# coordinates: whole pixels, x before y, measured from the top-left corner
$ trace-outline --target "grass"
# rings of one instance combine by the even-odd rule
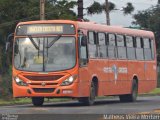
[[[32,102],[33,101],[29,98],[13,98],[11,99],[7,99],[9,100],[4,99],[0,99],[0,106],[5,105],[16,105],[27,104],[31,104]],[[45,102],[62,102],[71,100],[72,99],[64,98],[55,98],[53,99],[45,99]]]
[[[147,94],[156,95],[160,95],[160,88],[157,88],[155,89],[149,93]]]
[[[24,104],[31,103],[31,99],[25,98],[27,99],[23,98],[19,98],[15,99],[10,99],[8,100],[4,99],[0,99],[0,105],[9,105],[20,104]]]

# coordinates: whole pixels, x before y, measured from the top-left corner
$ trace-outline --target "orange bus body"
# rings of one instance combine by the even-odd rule
[[[73,24],[76,29],[76,34],[72,36],[76,37],[76,65],[71,69],[62,71],[52,72],[35,72],[18,70],[13,65],[13,75],[12,79],[13,85],[13,93],[14,97],[46,97],[50,98],[55,97],[72,97],[70,98],[88,97],[90,94],[90,86],[92,81],[95,80],[97,84],[97,88],[96,90],[97,96],[118,95],[131,94],[132,82],[135,78],[138,82],[138,93],[143,93],[148,92],[156,88],[157,82],[157,74],[156,52],[154,34],[148,31],[128,29],[129,28],[114,27],[103,25],[96,24],[88,22],[83,22],[63,20],[47,20],[45,21],[39,21],[23,22],[18,24],[17,26],[21,25],[36,24],[49,24],[53,23],[57,24]],[[85,35],[88,35],[88,31],[93,31],[103,33],[110,33],[123,35],[127,35],[135,37],[136,36],[140,37],[149,38],[154,41],[154,59],[146,61],[147,60],[132,60],[124,59],[126,60],[115,58],[117,59],[108,59],[110,58],[103,59],[99,57],[95,58],[89,58],[89,61],[86,66],[80,67],[79,63],[78,42],[78,30],[82,30]],[[61,86],[61,83],[70,76],[77,75],[76,79],[71,85],[65,86]],[[21,86],[17,85],[14,79],[17,76],[27,84],[27,86]],[[114,66],[119,69],[116,77],[113,69]],[[25,37],[23,36],[19,36],[15,35],[15,39],[18,37]],[[50,34],[45,36],[55,36]],[[45,84],[43,87],[43,82]],[[39,35],[35,35],[36,37]]]

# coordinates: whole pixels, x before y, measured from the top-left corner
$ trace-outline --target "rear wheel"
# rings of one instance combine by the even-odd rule
[[[83,97],[78,99],[79,101],[80,102],[86,105],[93,105],[95,101],[96,93],[96,86],[94,82],[91,83],[90,92],[90,96],[88,97]]]
[[[137,98],[138,92],[138,84],[135,79],[134,81],[133,79],[132,88],[131,94],[124,95],[120,95],[119,97],[121,102],[135,102]]]
[[[32,100],[32,104],[35,106],[42,106],[44,102],[44,97],[33,97]]]

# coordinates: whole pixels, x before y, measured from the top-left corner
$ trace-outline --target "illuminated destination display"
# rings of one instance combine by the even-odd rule
[[[59,32],[57,33],[63,33],[63,26],[29,26],[27,30],[28,35],[30,33],[51,33],[51,32],[55,33]]]
[[[16,35],[41,35],[48,34],[46,35],[50,34],[48,35],[57,34],[75,34],[75,29],[74,25],[68,24],[32,24],[30,25],[21,25],[17,27],[16,31]]]

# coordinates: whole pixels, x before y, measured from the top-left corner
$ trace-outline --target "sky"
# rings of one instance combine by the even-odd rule
[[[112,2],[116,4],[116,8],[119,9],[125,6],[127,2],[131,2],[135,8],[135,11],[131,14],[134,14],[138,12],[139,11],[144,10],[154,5],[156,5],[158,0],[110,0],[108,1]],[[110,13],[111,25],[120,26],[126,27],[133,26],[132,23],[135,20],[132,17],[132,15],[126,15],[124,16],[123,12],[119,10],[115,10],[117,11],[113,11]],[[106,20],[105,13],[100,14],[96,15],[97,14],[90,16],[92,15],[85,15],[85,18],[90,19],[88,20],[93,21],[97,23],[104,23],[102,24],[106,23]],[[94,2],[94,0],[90,0],[84,0],[84,8],[85,8]],[[104,0],[95,0],[96,1],[103,3],[106,1]]]

